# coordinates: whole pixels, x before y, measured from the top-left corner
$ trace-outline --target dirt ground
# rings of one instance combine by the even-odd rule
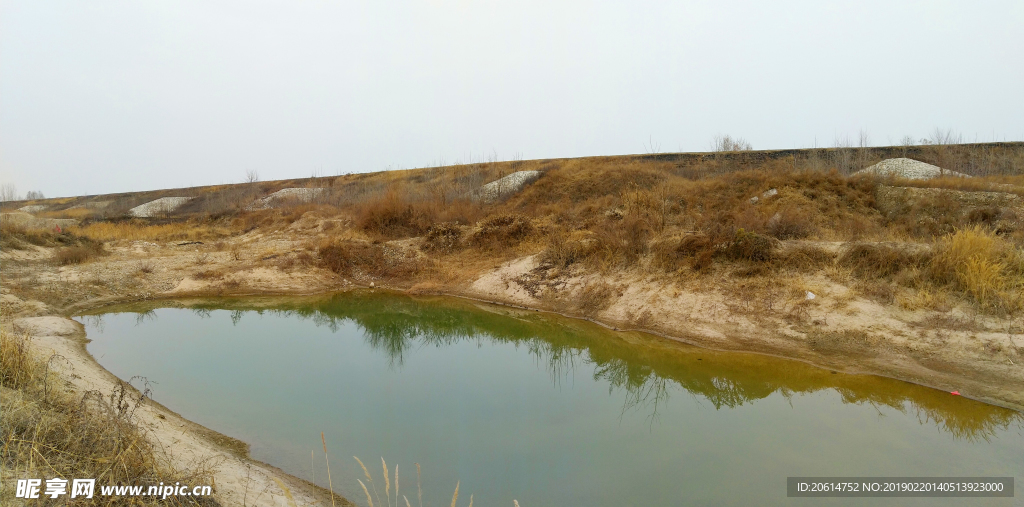
[[[941,314],[932,310],[910,310],[865,299],[850,287],[820,275],[782,280],[693,277],[668,279],[626,269],[600,273],[546,266],[538,256],[518,251],[505,252],[503,257],[440,257],[441,264],[403,277],[384,279],[360,272],[342,277],[308,260],[308,238],[324,227],[324,220],[311,213],[287,228],[267,233],[257,230],[213,243],[122,241],[105,244],[107,254],[80,264],[59,266],[53,261],[54,249],[38,247],[0,252],[3,267],[0,294],[5,323],[30,333],[39,345],[69,358],[74,372],[66,373],[76,389],[109,391],[116,380],[85,351],[86,338],[80,327],[69,331],[66,317],[111,303],[145,299],[221,295],[314,294],[372,285],[417,294],[445,294],[554,312],[589,319],[615,329],[643,330],[704,347],[769,354],[801,360],[833,370],[886,376],[949,391],[997,405],[1024,411],[1024,326],[1017,320],[980,315],[956,308]],[[181,418],[167,408],[151,402],[142,413],[142,420],[162,449],[184,465],[193,460],[215,460],[218,500],[225,505],[241,505],[243,497],[262,495],[260,504],[289,505],[281,485],[285,484],[298,505],[325,504],[324,491],[244,455],[244,445]],[[385,242],[389,254],[400,259],[418,259],[422,238]]]

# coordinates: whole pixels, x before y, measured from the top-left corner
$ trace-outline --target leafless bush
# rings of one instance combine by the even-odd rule
[[[712,142],[711,151],[720,152],[751,151],[752,147],[750,143],[741,138],[734,138],[728,135],[716,135]]]

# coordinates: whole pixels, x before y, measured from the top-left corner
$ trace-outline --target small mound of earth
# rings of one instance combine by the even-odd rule
[[[164,197],[135,207],[129,210],[129,214],[136,217],[148,217],[172,211],[192,199],[192,197]]]
[[[969,175],[949,170],[945,170],[937,166],[907,158],[891,158],[880,162],[855,173],[888,177],[895,177],[914,180],[930,179],[942,176],[969,177]]]
[[[252,210],[257,209],[266,209],[271,207],[282,201],[290,200],[294,200],[302,202],[310,202],[322,195],[326,194],[327,188],[285,188],[261,198],[246,209]]]
[[[541,176],[541,171],[532,170],[514,172],[499,179],[484,185],[476,192],[476,197],[487,202],[496,201],[514,194],[518,192]]]
[[[43,211],[47,208],[45,205],[30,205],[19,208],[18,207],[18,211],[29,213],[35,213]]]

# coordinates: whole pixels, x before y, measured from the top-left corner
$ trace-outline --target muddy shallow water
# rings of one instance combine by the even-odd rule
[[[319,432],[327,436],[334,490],[362,505],[366,499],[355,479],[364,477],[352,455],[366,462],[383,496],[380,456],[399,468],[401,493],[417,506],[415,463],[422,465],[423,505],[448,505],[457,480],[463,505],[473,493],[475,505],[511,505],[514,497],[523,507],[579,505],[848,505],[849,499],[786,499],[786,476],[1015,476],[1018,488],[1024,479],[1024,420],[1020,413],[903,382],[873,376],[837,374],[798,362],[759,355],[710,351],[643,334],[613,332],[587,322],[447,298],[412,298],[401,295],[357,291],[328,297],[165,301],[107,308],[79,319],[88,326],[89,350],[102,365],[124,380],[140,374],[154,383],[154,399],[194,421],[252,444],[252,456],[326,487],[328,482]],[[1013,499],[901,499],[892,505],[1013,505]]]

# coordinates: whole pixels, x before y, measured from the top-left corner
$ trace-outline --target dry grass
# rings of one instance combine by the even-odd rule
[[[463,197],[453,199],[446,196],[433,196],[422,188],[417,191],[409,191],[405,185],[389,185],[377,194],[372,194],[366,199],[351,208],[358,228],[368,234],[383,238],[397,238],[418,236],[424,233],[437,223],[450,222],[456,224],[467,224],[475,222],[481,215],[482,205]]]
[[[368,507],[381,506],[398,507],[404,505],[408,507],[412,505],[407,496],[400,494],[399,472],[397,463],[391,470],[382,457],[382,475],[384,480],[385,502],[381,501],[371,474],[360,458],[353,456],[363,473],[367,481],[365,484],[361,479],[357,480],[366,497]],[[419,505],[422,507],[423,501],[420,464],[416,462],[417,478],[417,488]],[[457,481],[451,503],[452,507],[456,506],[459,493],[460,481]],[[391,494],[391,471],[393,471],[394,483],[394,495]],[[467,507],[473,507],[473,498],[471,494]],[[515,499],[513,504],[518,507],[518,503]]]
[[[927,267],[930,260],[930,253],[925,251],[915,251],[899,245],[883,244],[854,243],[848,245],[838,260],[839,264],[851,269],[856,276],[863,279],[889,279],[906,270]]]
[[[93,242],[74,246],[60,248],[55,252],[54,257],[55,261],[60,265],[65,265],[80,264],[94,258],[106,254],[101,243]]]
[[[134,412],[148,395],[123,382],[108,396],[95,391],[78,394],[68,391],[53,369],[63,361],[60,356],[40,357],[27,337],[0,331],[0,383],[4,401],[0,413],[0,453],[6,481],[24,477],[97,478],[96,495],[91,499],[76,499],[76,505],[108,505],[111,499],[98,494],[101,485],[156,485],[160,483],[211,484],[208,469],[185,472],[172,469],[158,459],[154,449],[135,420]],[[134,505],[217,505],[213,498],[193,497],[172,497],[162,501],[156,498],[133,498]],[[11,488],[6,487],[0,502],[7,504],[13,500]]]
[[[948,284],[966,293],[982,306],[1004,309],[1008,311],[1018,309],[1021,304],[1022,277],[1024,277],[1024,258],[1017,247],[980,225],[944,237],[940,242],[932,262],[930,273],[933,279],[940,284]]]

